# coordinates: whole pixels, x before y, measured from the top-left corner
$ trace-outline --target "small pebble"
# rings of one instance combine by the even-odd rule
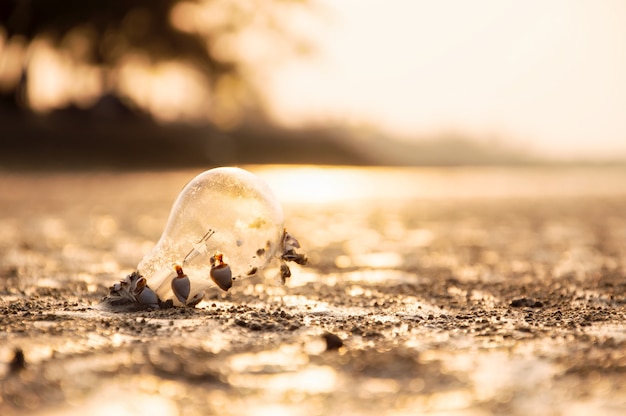
[[[326,351],[338,350],[340,348],[344,345],[343,342],[340,337],[334,334],[326,332],[322,336],[326,342]]]
[[[12,373],[16,373],[26,368],[26,363],[24,354],[21,348],[15,348],[14,355],[9,364],[9,371]]]

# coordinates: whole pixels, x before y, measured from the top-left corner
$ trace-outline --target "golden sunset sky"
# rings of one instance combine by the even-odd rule
[[[371,126],[407,140],[453,132],[479,139],[496,137],[505,142],[553,158],[626,156],[626,2],[621,0],[532,0],[518,1],[496,0],[394,0],[314,0],[312,18],[294,17],[294,23],[317,47],[313,54],[282,65],[270,66],[265,75],[275,118],[289,125],[313,122]]]

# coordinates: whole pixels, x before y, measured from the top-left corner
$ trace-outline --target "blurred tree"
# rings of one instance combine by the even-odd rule
[[[82,108],[92,107],[103,97],[117,97],[126,105],[147,111],[157,118],[168,121],[198,119],[207,119],[226,128],[235,125],[245,111],[262,111],[263,101],[252,79],[251,72],[255,57],[265,54],[264,58],[274,60],[294,51],[299,52],[306,50],[308,45],[290,33],[288,14],[295,7],[300,7],[306,0],[66,0],[1,0],[0,8],[0,105],[6,108],[24,108],[44,112],[52,109],[76,105]]]

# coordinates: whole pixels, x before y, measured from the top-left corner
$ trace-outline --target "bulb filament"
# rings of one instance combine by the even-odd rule
[[[203,249],[200,244],[204,244],[215,234],[215,230],[209,229],[205,235],[195,244],[189,252],[184,258],[182,264],[185,265],[199,255],[204,253],[206,250],[206,244]]]

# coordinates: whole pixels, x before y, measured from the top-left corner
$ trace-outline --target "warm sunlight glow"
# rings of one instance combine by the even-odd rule
[[[10,39],[7,39],[6,34],[0,28],[0,91],[8,91],[15,87],[18,82],[21,75],[23,58],[27,48],[27,42],[25,38],[19,36],[15,36]]]
[[[557,157],[626,155],[626,47],[626,3],[616,0],[598,2],[546,0],[516,1],[512,0],[444,1],[409,0],[393,2],[349,0],[317,0],[326,10],[315,33],[319,45],[316,57],[295,62],[284,68],[270,68],[275,118],[286,124],[297,125],[303,121],[374,126],[410,139],[451,131],[478,138],[495,135],[513,140],[538,153]]]
[[[214,63],[202,64],[173,54],[157,57],[123,40],[138,34],[148,18],[146,11],[135,10],[123,20],[121,29],[98,37],[93,26],[76,27],[55,41],[40,35],[28,46],[25,39],[0,32],[0,91],[18,91],[19,98],[38,113],[71,105],[86,108],[107,92],[117,93],[163,122],[208,120],[226,131],[257,115],[255,103],[262,107],[260,112],[289,127],[317,124],[329,130],[336,126],[341,136],[368,136],[377,139],[433,142],[452,137],[486,145],[493,142],[515,154],[530,155],[529,159],[626,159],[626,2],[619,0],[590,1],[584,0],[440,0],[398,0],[392,3],[375,0],[309,0],[305,2],[183,0],[173,4],[167,23],[183,33],[202,37],[196,47],[207,50]],[[95,48],[111,59],[105,66],[91,55]],[[418,158],[395,158],[413,164]],[[18,83],[26,80],[26,90],[19,88]],[[233,64],[237,70],[222,70]]]
[[[280,200],[287,200],[300,203],[326,203],[346,201],[359,199],[371,194],[371,188],[381,184],[375,184],[363,182],[357,172],[348,168],[322,167],[313,166],[295,167],[286,176],[283,169],[269,166],[255,171],[270,184]]]
[[[320,204],[347,203],[367,204],[373,201],[384,201],[390,204],[407,200],[497,198],[573,197],[572,196],[626,195],[625,168],[618,167],[592,172],[588,170],[572,168],[556,172],[550,168],[520,168],[516,171],[504,168],[420,168],[400,170],[396,168],[369,168],[367,176],[359,168],[311,166],[294,166],[287,169],[283,166],[253,166],[252,171],[270,184],[278,199],[286,203]],[[430,235],[418,233],[416,241],[427,241]]]
[[[123,61],[119,73],[120,91],[142,107],[147,109],[160,120],[168,122],[179,120],[193,121],[207,117],[209,108],[209,89],[201,75],[193,68],[177,62],[164,62],[156,64],[150,63],[148,59],[140,55],[127,55]]]
[[[56,49],[46,39],[40,39],[31,43],[29,52],[31,56],[27,68],[28,83],[27,95],[28,101],[33,110],[43,112],[72,103],[81,106],[87,106],[93,103],[101,93],[102,89],[100,70],[93,66],[73,62],[66,52]]]

